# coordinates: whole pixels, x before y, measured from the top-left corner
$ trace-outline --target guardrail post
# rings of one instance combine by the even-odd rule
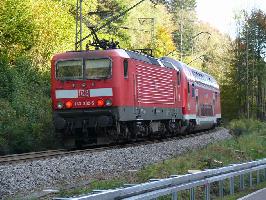
[[[266,181],[266,167],[264,170],[264,181]]]
[[[162,179],[149,179],[149,182],[153,182],[161,180]],[[157,200],[157,198],[153,198],[155,199],[151,199],[153,200]]]
[[[190,188],[190,200],[195,200],[195,188]]]
[[[257,170],[257,184],[261,183],[260,182],[260,170]]]
[[[244,175],[242,173],[240,176],[240,189],[243,190],[244,188]]]
[[[230,177],[230,195],[233,195],[234,193],[234,177]]]
[[[211,184],[207,183],[205,185],[205,200],[210,200],[210,185]]]
[[[250,171],[249,175],[249,179],[250,187],[252,187],[253,181],[252,171],[251,173]]]
[[[219,197],[222,198],[223,198],[223,188],[224,190],[223,185],[223,180],[220,180],[219,183]]]
[[[172,200],[178,200],[178,192],[173,192],[172,195]]]

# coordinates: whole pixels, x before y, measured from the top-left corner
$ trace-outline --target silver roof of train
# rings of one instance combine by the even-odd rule
[[[206,85],[219,89],[219,86],[216,80],[210,75],[206,73],[192,67],[187,65],[184,63],[173,59],[168,57],[163,57],[159,59],[163,61],[163,62],[167,62],[172,64],[174,66],[180,70],[183,70],[189,80],[205,84]]]

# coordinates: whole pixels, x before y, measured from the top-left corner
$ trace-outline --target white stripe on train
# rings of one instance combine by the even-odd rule
[[[194,115],[183,115],[183,119],[188,120],[192,119],[196,119],[197,126],[198,125],[199,125],[203,123],[209,122],[213,123],[217,123],[217,119],[221,118],[221,114],[217,114],[214,116],[201,116],[201,117]]]
[[[69,98],[78,98],[79,96],[79,90],[57,90],[56,89],[55,94],[56,99]],[[90,89],[90,97],[94,97],[113,96],[113,93],[112,88],[99,88],[97,89]]]

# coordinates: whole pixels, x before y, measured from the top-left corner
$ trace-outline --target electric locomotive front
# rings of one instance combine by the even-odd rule
[[[108,139],[117,140],[124,139],[129,140],[133,138],[151,136],[151,135],[164,134],[166,129],[176,135],[182,116],[181,109],[182,98],[180,95],[180,81],[177,81],[177,70],[172,66],[167,67],[154,58],[140,53],[118,49],[111,50],[95,51],[69,52],[55,55],[52,60],[52,97],[54,116],[54,124],[57,131],[63,138],[63,142],[68,146],[78,146],[83,143],[95,143],[100,144],[101,137],[107,139],[102,143],[108,143]]]
[[[80,141],[84,140],[83,135],[88,129],[96,127],[112,127],[117,118],[117,105],[119,102],[119,85],[120,71],[123,64],[124,58],[128,56],[122,51],[118,50],[107,50],[105,51],[92,51],[70,52],[55,55],[52,59],[51,64],[52,68],[51,72],[52,78],[52,86],[51,93],[53,108],[55,129],[62,134],[63,138],[72,138],[72,142],[78,139]],[[91,132],[87,133],[87,137],[96,140],[96,135]]]

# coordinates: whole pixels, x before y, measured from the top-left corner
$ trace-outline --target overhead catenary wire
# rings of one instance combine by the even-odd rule
[[[102,25],[96,25],[94,29],[94,32],[98,32],[100,30],[104,28],[114,21],[118,20],[120,18],[126,14],[128,12],[146,0],[140,0],[140,1],[127,9],[109,19]],[[91,33],[86,36],[82,38],[80,36],[80,40],[76,39],[75,45],[77,48],[77,44],[78,45],[82,46],[82,42],[93,35],[93,33]],[[78,9],[79,7],[77,6],[77,12],[78,13],[78,12],[82,13],[82,10],[80,9]],[[82,2],[82,0],[77,0],[77,4],[78,5],[79,1]],[[77,16],[81,16],[81,14],[78,14],[77,15]],[[77,24],[78,22],[78,18],[76,22]],[[76,34],[76,38],[78,37]],[[82,33],[79,34],[82,35]],[[82,26],[81,24],[80,27]],[[78,34],[78,31],[77,32]]]

